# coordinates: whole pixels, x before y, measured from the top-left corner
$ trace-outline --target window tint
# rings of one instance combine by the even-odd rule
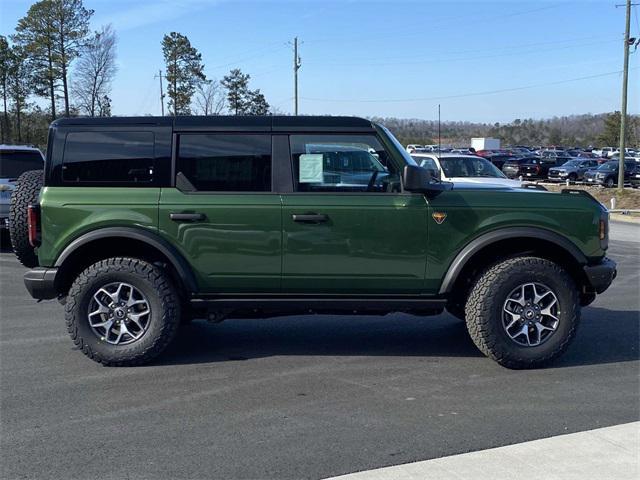
[[[40,170],[44,168],[44,164],[43,159],[39,152],[35,151],[14,151],[0,150],[0,178],[16,178],[26,171],[31,170]]]
[[[400,192],[400,177],[384,148],[374,135],[294,135],[290,137],[294,179],[297,192]]]
[[[176,172],[181,172],[198,191],[271,191],[271,136],[262,134],[242,135],[213,134],[180,135]]]
[[[154,134],[150,132],[120,132],[96,131],[94,132],[74,132],[67,134],[65,143],[62,166],[63,182],[83,182],[148,183],[153,179],[154,156]]]

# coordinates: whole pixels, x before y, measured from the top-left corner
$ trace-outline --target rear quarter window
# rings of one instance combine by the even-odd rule
[[[33,170],[41,170],[44,166],[44,162],[41,154],[37,151],[0,151],[0,178],[8,178],[13,179],[18,177],[26,171]]]
[[[66,136],[62,164],[62,179],[64,183],[97,183],[130,184],[134,183],[147,184],[153,180],[154,166],[154,132],[132,131],[123,132],[111,131],[70,132]]]

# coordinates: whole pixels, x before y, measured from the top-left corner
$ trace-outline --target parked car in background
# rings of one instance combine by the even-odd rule
[[[406,147],[406,151],[409,153],[411,153],[419,149],[424,149],[424,147],[423,145],[415,144],[408,144]]]
[[[636,164],[633,170],[629,172],[629,181],[631,185],[632,188],[639,188],[640,186],[640,163]]]
[[[572,158],[572,155],[565,150],[559,149],[547,149],[540,152],[540,157],[543,158],[556,158],[563,157]]]
[[[473,155],[444,154],[440,155],[428,154],[415,154],[411,156],[420,166],[429,170],[438,178],[443,181],[449,181],[455,184],[478,183],[500,186],[519,187],[522,182],[509,179],[494,165],[486,159]]]
[[[520,168],[523,179],[546,179],[550,168],[563,166],[562,165],[573,158],[565,156],[547,156],[545,157],[533,157],[527,162],[521,164]]]
[[[558,167],[549,168],[548,173],[548,181],[564,181],[568,180],[571,182],[582,180],[585,172],[598,167],[598,162],[594,159],[581,159],[578,158],[569,160],[562,165]]]
[[[590,184],[601,185],[610,188],[617,185],[618,181],[619,161],[613,160],[600,165],[597,169],[588,170],[584,175],[584,181]],[[630,160],[626,160],[624,163],[624,180],[627,181],[631,176],[631,171],[636,172],[637,162]]]
[[[7,145],[0,145],[0,229],[4,229],[8,228],[9,220],[10,198],[15,188],[16,179],[23,173],[30,170],[42,170],[44,167],[44,158],[40,150],[34,147],[27,146]]]
[[[591,152],[600,157],[608,158],[610,154],[612,154],[615,150],[615,148],[611,147],[602,147],[604,148],[595,149]]]
[[[515,158],[513,155],[501,153],[494,154],[483,156],[488,160],[495,165],[498,169],[502,169],[505,162],[509,161]]]
[[[536,157],[529,156],[525,157],[521,157],[509,159],[505,161],[501,169],[504,174],[509,178],[518,178],[523,175],[521,170],[521,166],[528,163],[531,163],[532,159],[538,158]]]

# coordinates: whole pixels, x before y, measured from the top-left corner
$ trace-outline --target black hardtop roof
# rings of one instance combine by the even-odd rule
[[[373,130],[373,123],[369,120],[357,117],[337,116],[200,116],[154,117],[149,116],[145,117],[86,117],[64,118],[55,120],[51,126],[127,126],[131,125],[162,126],[171,126],[176,130],[206,129],[239,130],[284,131],[296,130],[301,131],[310,130],[333,130],[337,129],[351,131]]]

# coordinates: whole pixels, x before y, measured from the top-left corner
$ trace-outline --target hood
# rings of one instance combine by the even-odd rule
[[[522,185],[522,181],[503,178],[472,177],[453,177],[446,180],[452,182],[453,182],[455,187],[456,184],[465,185],[474,184],[472,185],[486,186],[489,188],[504,187],[517,188]]]

